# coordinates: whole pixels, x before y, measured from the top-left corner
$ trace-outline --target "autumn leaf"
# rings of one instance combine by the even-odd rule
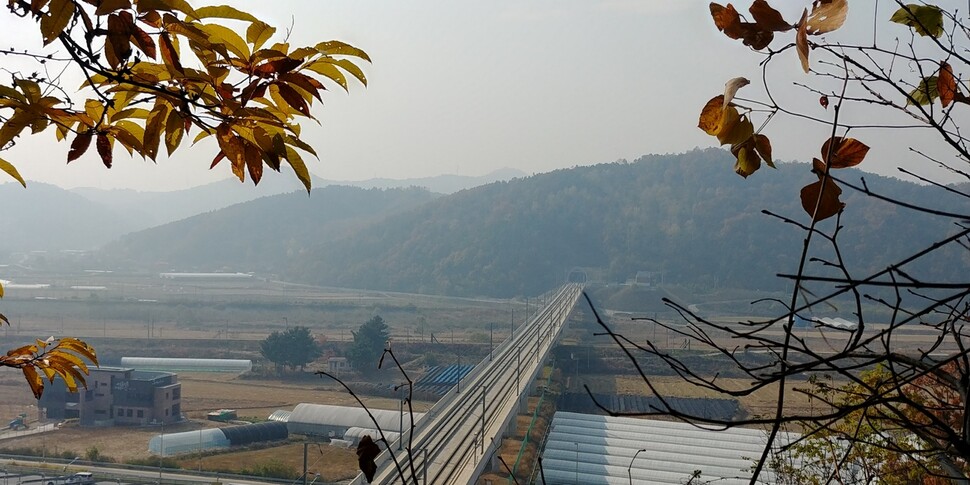
[[[48,9],[48,13],[41,17],[40,24],[41,33],[43,34],[44,45],[50,44],[64,31],[74,14],[75,10],[75,4],[70,0],[51,0]]]
[[[749,80],[743,77],[738,77],[730,80],[725,84],[724,97],[722,104],[722,108],[727,108],[740,88],[750,84]]]
[[[740,115],[735,107],[732,106],[724,111],[724,116],[722,119],[722,124],[717,134],[717,138],[722,145],[727,144],[735,145],[743,142],[749,139],[753,134],[754,129],[753,124],[747,116]]]
[[[723,115],[724,95],[718,95],[708,101],[702,109],[698,123],[698,127],[709,135],[716,136],[720,128]]]
[[[751,149],[750,145],[747,144],[740,147],[736,154],[737,160],[734,169],[735,173],[745,178],[752,174],[760,168],[761,164],[761,160],[757,153]]]
[[[767,136],[760,134],[754,134],[753,136],[755,148],[768,166],[772,168],[776,168],[773,162],[771,144]]]
[[[749,8],[749,11],[757,24],[768,30],[781,32],[793,29],[791,24],[785,21],[781,14],[769,5],[766,0],[755,0]]]
[[[100,156],[105,167],[110,169],[112,165],[112,151],[111,142],[107,135],[103,133],[97,133],[96,148]]]
[[[827,96],[823,95],[819,97],[819,104],[826,110],[829,105],[829,99]]]
[[[9,175],[19,182],[22,186],[26,188],[26,184],[23,178],[15,167],[4,159],[0,158],[0,170],[1,170]],[[0,287],[0,297],[3,297],[2,287]]]
[[[897,10],[890,19],[890,21],[911,27],[918,34],[922,36],[931,36],[937,38],[943,35],[944,30],[942,9],[934,5],[907,4]]]
[[[809,35],[818,35],[830,32],[838,29],[844,24],[848,10],[848,5],[847,0],[814,0],[812,11],[807,20],[806,30]]]
[[[76,160],[86,152],[90,144],[93,135],[89,132],[85,132],[77,135],[75,139],[72,143],[69,152],[68,151],[67,164],[75,160]]]
[[[94,14],[97,16],[103,16],[119,10],[130,9],[132,5],[130,0],[101,0],[98,4]]]
[[[836,183],[829,178],[825,178],[802,188],[800,192],[800,197],[803,208],[812,219],[817,222],[833,216],[837,214],[844,208],[845,204],[840,201],[841,189]]]
[[[716,27],[731,39],[740,39],[743,33],[741,27],[741,21],[740,16],[731,3],[725,7],[715,3],[710,3],[710,11]]]
[[[805,8],[797,27],[795,40],[796,50],[804,72],[808,73],[810,69],[809,62],[809,49],[807,37],[807,18],[808,12]]]
[[[829,167],[838,169],[856,166],[862,162],[869,150],[868,146],[861,142],[852,138],[833,137],[824,142],[821,149],[823,160],[828,162]]]
[[[159,35],[159,49],[161,52],[162,59],[171,70],[178,74],[184,74],[184,70],[180,62],[178,54],[168,34],[164,32]]]
[[[953,75],[951,66],[946,62],[942,62],[941,65],[937,82],[937,90],[944,108],[953,102],[958,89],[955,79]]]
[[[919,105],[927,105],[932,104],[933,101],[940,96],[938,88],[939,84],[938,80],[938,76],[931,76],[921,80],[917,88],[910,92],[906,105],[909,106],[914,102]]]

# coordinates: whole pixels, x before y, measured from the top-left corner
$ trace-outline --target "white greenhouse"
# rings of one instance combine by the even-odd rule
[[[699,482],[729,485],[750,483],[752,460],[761,455],[767,436],[763,430],[737,428],[721,431],[701,429],[686,423],[556,412],[542,456],[542,465],[547,484],[621,485],[631,483],[643,485],[684,484],[696,470],[700,470]],[[789,442],[795,435],[783,433],[778,436],[778,444]],[[763,473],[761,480],[770,484],[773,477]]]
[[[216,428],[158,435],[153,437],[149,440],[149,452],[155,455],[166,456],[227,448],[231,446],[242,446],[254,443],[285,440],[288,436],[287,428],[285,423],[269,421],[260,423],[220,428]]]
[[[158,435],[153,437],[149,441],[149,452],[157,456],[172,456],[177,454],[228,448],[231,443],[221,429],[214,429],[202,429],[195,431],[191,431]]]
[[[120,366],[140,370],[149,370],[173,372],[177,371],[198,372],[219,372],[244,373],[252,370],[252,361],[245,359],[216,359],[194,358],[166,358],[144,357],[122,357]]]
[[[351,428],[375,429],[375,423],[363,408],[302,403],[297,405],[291,413],[287,421],[289,433],[334,438],[341,438]],[[372,409],[371,411],[378,427],[386,432],[399,432],[402,426],[406,431],[410,426],[410,417],[405,407],[403,414],[396,410],[386,410]],[[414,413],[414,419],[418,422],[424,413]]]

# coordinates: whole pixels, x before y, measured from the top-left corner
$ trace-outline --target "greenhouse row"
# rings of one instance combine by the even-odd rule
[[[179,371],[244,373],[252,370],[252,361],[245,359],[221,359],[189,358],[166,358],[144,357],[121,357],[121,367],[131,368],[139,370],[148,370],[174,372]]]
[[[562,412],[556,412],[542,457],[543,470],[547,484],[576,484],[605,485],[633,483],[642,485],[681,484],[690,479],[696,469],[702,473],[697,479],[702,483],[713,481],[719,484],[749,484],[753,457],[760,456],[766,440],[766,433],[758,429],[735,428],[723,431],[709,430],[678,422],[601,416]],[[796,435],[782,433],[777,440],[779,444],[791,441]],[[769,474],[763,474],[762,479],[769,482],[774,478]]]
[[[203,452],[260,442],[285,440],[289,435],[285,423],[271,421],[267,422],[222,428],[204,429],[184,432],[164,434],[153,437],[149,440],[149,452],[156,455],[169,456],[185,453]]]

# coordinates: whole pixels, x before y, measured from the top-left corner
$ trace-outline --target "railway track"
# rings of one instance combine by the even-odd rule
[[[398,451],[396,442],[377,459],[379,467],[373,483],[445,484],[468,483],[475,479],[481,468],[481,460],[491,455],[505,428],[510,412],[514,413],[519,404],[522,391],[530,384],[546,353],[551,347],[581,292],[580,285],[568,284],[558,289],[548,304],[480,363],[417,422],[412,437],[407,431],[402,435],[404,450]],[[352,484],[366,483],[360,475]]]

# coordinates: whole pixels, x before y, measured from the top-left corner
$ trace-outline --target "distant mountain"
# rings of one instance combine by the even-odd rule
[[[0,207],[3,207],[2,232],[0,239],[0,253],[8,253],[75,249],[80,250],[95,249],[121,234],[128,232],[137,227],[137,223],[128,215],[55,186],[32,181],[26,189],[15,183],[0,184]]]
[[[406,210],[425,204],[439,196],[418,188],[381,190],[339,186],[315,188],[309,196],[305,191],[269,196],[127,235],[105,247],[102,254],[116,265],[159,268],[178,271],[210,271],[215,270],[277,272],[292,261],[299,260],[312,247],[349,236],[367,226]]]
[[[815,180],[805,164],[781,164],[778,170],[765,169],[745,181],[732,172],[732,157],[722,150],[702,150],[679,155],[648,156],[631,163],[622,162],[569,169],[485,185],[434,199],[406,192],[377,190],[335,193],[315,210],[296,210],[307,201],[305,194],[290,208],[270,208],[283,199],[266,198],[126,238],[108,249],[113,253],[150,258],[202,270],[262,261],[283,277],[307,283],[435,294],[496,296],[535,295],[561,282],[572,268],[584,268],[593,280],[626,282],[642,270],[662,274],[665,282],[708,287],[717,286],[773,290],[785,285],[774,274],[794,271],[803,232],[760,212],[764,209],[801,221],[807,220],[798,198],[800,187]],[[854,272],[877,269],[929,243],[930,237],[953,230],[950,225],[847,191],[840,240]],[[933,188],[855,171],[841,171],[840,176],[856,181],[863,175],[872,190],[919,204],[968,212],[968,202]],[[951,254],[950,258],[926,260],[919,269],[940,277],[962,278],[963,266],[951,264],[962,259]],[[325,209],[350,210],[366,202],[375,197],[364,213],[331,220]],[[393,200],[406,195],[414,196],[404,204]],[[824,249],[813,256],[832,257]],[[315,192],[309,203],[322,199]],[[393,207],[393,215],[380,212]]]
[[[130,190],[107,190],[92,188],[76,188],[71,191],[93,201],[113,209],[135,225],[133,229],[140,230],[263,197],[286,193],[305,192],[302,185],[292,173],[269,174],[255,187],[250,183],[241,183],[234,179],[229,179],[183,190],[167,192],[145,192]],[[392,179],[373,179],[361,181],[336,181],[313,178],[313,187],[324,187],[330,185],[351,186],[365,188],[389,188],[422,187],[432,192],[445,194],[501,180],[524,176],[524,172],[506,168],[479,177],[451,175],[398,180]]]

